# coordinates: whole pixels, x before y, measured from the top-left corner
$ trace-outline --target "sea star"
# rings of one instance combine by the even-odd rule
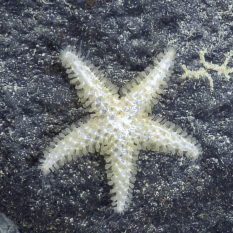
[[[69,47],[61,51],[60,58],[64,67],[67,68],[68,77],[71,78],[70,84],[76,84],[77,93],[85,108],[92,112],[90,120],[84,124],[80,124],[80,127],[74,125],[59,134],[50,145],[47,151],[44,152],[44,157],[39,167],[45,176],[51,170],[57,169],[66,162],[76,158],[89,152],[94,153],[95,150],[102,155],[105,155],[108,183],[113,186],[112,193],[117,193],[112,198],[114,208],[116,212],[123,214],[127,209],[132,197],[133,184],[135,180],[136,170],[136,162],[138,158],[139,150],[144,149],[166,152],[177,153],[182,156],[183,152],[187,152],[186,156],[195,160],[201,153],[201,147],[197,144],[196,139],[189,136],[173,123],[167,122],[161,124],[161,117],[155,121],[147,115],[151,113],[151,107],[158,102],[159,94],[163,92],[161,85],[166,88],[167,83],[163,80],[171,74],[175,52],[172,48],[167,49],[164,54],[159,55],[160,61],[155,61],[157,67],[149,69],[134,80],[129,83],[120,91],[122,96],[119,100],[118,89],[111,82],[104,78],[97,68],[93,73],[93,66],[85,62],[85,58],[81,58],[81,52],[77,54]]]

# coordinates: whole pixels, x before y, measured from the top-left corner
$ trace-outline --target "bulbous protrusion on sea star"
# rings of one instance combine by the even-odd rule
[[[172,48],[167,49],[164,54],[159,54],[159,60],[155,61],[156,67],[147,70],[134,80],[127,84],[120,92],[122,96],[120,99],[118,94],[118,88],[105,78],[101,73],[82,58],[80,53],[77,54],[69,47],[59,53],[62,64],[67,70],[68,76],[71,80],[70,83],[76,85],[77,93],[83,105],[91,114],[90,119],[79,127],[75,125],[59,134],[44,153],[44,158],[41,162],[40,168],[45,175],[62,165],[66,162],[88,153],[100,152],[101,155],[105,155],[107,174],[109,180],[108,184],[113,186],[111,192],[116,194],[112,198],[115,211],[119,213],[124,213],[128,206],[132,197],[132,191],[134,187],[135,176],[137,172],[136,166],[136,162],[138,158],[139,150],[144,149],[167,152],[176,153],[182,156],[185,151],[186,156],[194,160],[200,155],[201,151],[200,145],[194,145],[197,143],[195,139],[189,136],[173,123],[167,122],[160,124],[161,119],[154,121],[147,115],[151,113],[151,108],[158,102],[159,96],[163,91],[162,87],[167,87],[167,83],[164,81],[165,77],[169,77],[171,74],[175,52]]]

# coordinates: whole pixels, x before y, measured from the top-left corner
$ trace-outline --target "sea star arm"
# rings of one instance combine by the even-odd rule
[[[66,161],[71,161],[72,159],[76,160],[77,156],[87,155],[88,151],[93,153],[95,148],[93,147],[98,147],[98,142],[100,137],[93,136],[92,132],[94,127],[99,123],[97,122],[93,123],[94,119],[85,124],[80,124],[80,127],[72,126],[66,129],[56,137],[55,137],[53,142],[51,142],[44,152],[44,159],[40,160],[41,164],[39,167],[42,171],[45,176],[50,172],[50,168],[52,171],[56,168],[57,169],[61,166],[63,166]]]
[[[163,93],[161,86],[167,87],[166,81],[164,81],[165,77],[168,78],[171,74],[173,67],[174,63],[173,62],[175,54],[175,50],[172,48],[168,48],[162,55],[162,53],[158,56],[161,61],[155,60],[154,62],[157,66],[153,68],[147,70],[148,75],[143,72],[138,78],[137,76],[136,80],[139,84],[137,86],[134,79],[128,86],[129,91],[130,90],[129,86],[133,86],[130,92],[125,97],[135,106],[133,106],[135,113],[142,112],[147,111],[145,112],[151,113],[151,109],[154,105],[158,103],[158,99],[160,98],[159,94]],[[127,91],[123,89],[122,92],[127,94]],[[127,84],[126,86],[125,88],[127,88]]]
[[[165,122],[165,124],[160,124],[161,117],[158,121],[152,121],[149,117],[140,120],[140,122],[137,122],[137,131],[140,132],[140,137],[137,137],[134,141],[139,144],[142,149],[148,149],[156,151],[160,151],[165,153],[170,152],[173,154],[177,153],[183,157],[183,153],[186,152],[186,156],[194,161],[196,160],[201,153],[201,147],[197,143],[196,139],[189,135],[179,127],[175,126],[175,124],[170,122]]]
[[[134,183],[136,179],[135,176],[137,172],[136,167],[136,161],[138,158],[138,152],[136,146],[130,141],[122,143],[116,142],[109,152],[109,156],[104,157],[106,161],[107,177],[109,180],[108,184],[113,186],[111,192],[116,194],[111,198],[113,202],[112,205],[117,213],[123,214],[127,209],[130,203],[134,186],[133,182]]]
[[[80,98],[80,101],[85,104],[83,106],[88,109],[89,112],[96,112],[92,117],[96,116],[100,116],[104,114],[109,110],[108,106],[112,106],[114,102],[117,106],[119,101],[118,99],[117,99],[119,95],[117,94],[118,88],[105,78],[103,74],[95,67],[88,61],[85,61],[85,57],[81,57],[81,53],[79,52],[77,53],[69,47],[61,51],[60,56],[63,66],[67,69],[68,76],[71,80],[70,83],[76,85],[75,87],[77,90],[77,94]]]

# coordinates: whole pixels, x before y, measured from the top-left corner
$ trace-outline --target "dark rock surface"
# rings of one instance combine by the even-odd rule
[[[185,64],[192,71],[204,66],[200,63],[199,50],[207,49],[206,61],[221,65],[232,48],[233,13],[231,0],[220,1],[210,0],[157,0],[100,0],[94,1],[60,0],[22,0],[6,1],[2,0],[0,10],[0,211],[13,220],[21,232],[148,232],[218,233],[233,232],[233,209],[232,205],[233,185],[232,135],[233,129],[233,79],[226,81],[224,76],[213,70],[207,70],[214,82],[214,91],[211,92],[208,79],[204,76],[198,80],[179,78],[184,72],[181,65]],[[95,154],[90,154],[66,164],[57,171],[43,178],[37,168],[45,148],[55,136],[74,122],[85,116],[82,106],[78,101],[74,87],[70,85],[67,76],[58,59],[59,50],[69,45],[79,48],[80,40],[85,55],[90,52],[89,59],[104,72],[109,80],[120,87],[150,65],[153,59],[169,45],[177,48],[177,56],[173,74],[168,84],[168,88],[159,103],[152,111],[179,125],[198,140],[204,152],[194,166],[187,158],[180,167],[177,155],[145,151],[139,154],[138,167],[132,203],[128,211],[120,218],[114,217],[106,221],[113,213],[104,165],[104,158]],[[227,68],[233,68],[233,63],[231,58]]]

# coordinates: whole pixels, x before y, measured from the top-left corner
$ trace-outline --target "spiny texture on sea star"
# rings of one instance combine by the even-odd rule
[[[60,57],[63,66],[67,69],[68,77],[71,78],[70,84],[76,84],[77,93],[84,106],[91,114],[90,120],[84,124],[80,124],[80,127],[74,125],[58,135],[44,153],[44,158],[41,162],[40,168],[45,175],[49,173],[49,169],[58,168],[66,162],[88,153],[89,152],[93,153],[96,151],[105,156],[108,182],[108,184],[113,186],[111,192],[116,194],[112,198],[114,208],[117,213],[124,213],[128,206],[132,197],[132,191],[134,187],[135,176],[137,172],[136,167],[136,163],[140,149],[166,152],[177,153],[182,156],[183,152],[187,152],[186,156],[194,160],[201,154],[201,149],[194,138],[189,136],[173,123],[167,122],[161,124],[161,118],[154,121],[147,115],[151,113],[151,107],[158,102],[159,94],[163,92],[161,85],[165,87],[168,85],[163,78],[170,76],[175,53],[174,49],[167,49],[164,54],[159,55],[160,61],[156,60],[157,66],[144,72],[138,77],[126,85],[120,92],[123,97],[119,98],[118,89],[111,82],[104,78],[101,73],[82,58],[80,52],[77,54],[69,47],[61,52]]]
[[[190,78],[194,77],[197,79],[199,79],[202,75],[203,77],[205,76],[207,77],[210,83],[210,88],[212,92],[213,90],[213,80],[211,76],[205,69],[212,69],[213,70],[217,71],[219,76],[220,75],[223,74],[226,78],[226,79],[228,82],[230,78],[229,74],[232,73],[233,73],[233,68],[229,69],[227,69],[227,65],[229,61],[230,57],[232,57],[233,55],[233,51],[229,51],[231,52],[225,55],[227,55],[226,58],[221,66],[214,64],[205,61],[204,54],[208,51],[206,50],[202,51],[200,51],[199,54],[201,62],[204,66],[206,68],[200,68],[199,70],[195,71],[188,70],[186,66],[184,65],[182,65],[182,69],[183,68],[185,72],[181,77],[182,78],[186,78],[186,77]]]

